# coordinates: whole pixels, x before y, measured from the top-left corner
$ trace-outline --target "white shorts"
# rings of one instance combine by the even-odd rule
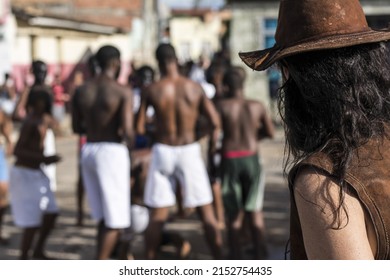
[[[115,229],[126,228],[130,226],[130,159],[128,150],[125,145],[116,143],[101,142],[99,143],[87,143],[82,147],[81,154],[81,167],[83,180],[86,192],[87,199],[90,207],[92,218],[98,221],[104,220],[105,226]]]
[[[11,211],[15,225],[25,228],[32,227],[36,227],[41,225],[43,213],[58,213],[58,209],[55,197],[50,187],[50,182],[48,178],[42,170],[15,166],[11,168],[10,175],[9,189],[10,199]]]
[[[52,129],[47,129],[46,134],[44,141],[44,150],[43,152],[45,156],[51,156],[56,154],[56,146],[55,137],[54,133]],[[42,165],[41,167],[49,179],[50,180],[50,184],[52,191],[57,191],[56,165],[55,163],[47,165],[43,164]]]
[[[182,189],[183,206],[191,208],[209,204],[213,201],[213,197],[207,172],[201,156],[201,151],[199,143],[194,143],[189,145],[177,146],[172,146],[161,144],[155,144],[152,149],[151,162],[148,173],[144,195],[144,203],[148,206],[154,208],[158,208],[174,206],[176,202],[176,193],[175,195],[176,180],[178,180]]]

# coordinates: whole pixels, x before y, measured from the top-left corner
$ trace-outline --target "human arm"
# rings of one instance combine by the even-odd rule
[[[343,200],[340,199],[340,187],[335,181],[316,170],[305,168],[297,176],[294,186],[294,196],[298,211],[303,234],[303,238],[308,259],[343,260],[363,259],[364,260],[373,259],[374,257],[367,234],[365,219],[365,215],[363,207],[354,194],[350,192],[346,192]],[[341,202],[343,207],[336,211]]]
[[[218,139],[220,135],[221,127],[221,122],[219,114],[216,108],[212,102],[207,98],[205,94],[202,94],[201,103],[201,112],[205,115],[209,122],[210,133],[210,137],[209,154],[211,155],[215,153],[216,151],[216,146]]]
[[[7,155],[11,155],[13,152],[13,143],[12,139],[13,125],[11,118],[3,113],[3,122],[1,126],[1,132],[4,137],[6,146]]]
[[[83,125],[84,122],[82,114],[79,107],[79,97],[81,93],[81,88],[77,88],[74,95],[72,96],[71,103],[71,110],[72,128],[73,132],[77,134],[81,134],[85,133],[86,128]]]
[[[12,115],[12,119],[16,121],[21,121],[26,115],[26,107],[28,96],[30,91],[30,87],[26,86],[24,90],[22,92],[17,102],[16,103],[14,111]]]
[[[136,133],[140,135],[144,135],[146,132],[146,127],[145,129],[146,122],[146,118],[147,118],[146,114],[148,106],[148,104],[149,88],[147,87],[141,91],[141,99],[139,108],[137,113],[136,114],[136,118],[135,125]]]
[[[258,140],[261,140],[265,138],[274,138],[275,132],[275,128],[272,120],[266,109],[263,104],[260,103],[259,106],[260,106],[259,111],[262,112],[260,116],[260,125],[257,136]]]
[[[40,164],[40,163],[49,164],[57,162],[61,159],[59,155],[44,156],[43,149],[46,132],[47,129],[45,125],[40,127],[32,123],[23,123],[20,133],[18,141],[17,141],[13,152],[19,162],[23,162],[27,166],[36,166]]]
[[[132,142],[134,137],[133,126],[133,99],[132,92],[130,88],[126,88],[124,93],[121,116],[122,114],[122,125],[121,129],[123,134],[123,138],[129,148],[132,147]]]

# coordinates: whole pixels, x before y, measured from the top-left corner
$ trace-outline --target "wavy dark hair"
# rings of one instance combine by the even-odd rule
[[[346,170],[348,168],[353,151],[373,137],[387,137],[386,126],[390,124],[390,74],[389,45],[384,43],[376,43],[344,48],[312,52],[289,57],[280,62],[280,66],[287,65],[289,76],[280,90],[280,97],[278,103],[279,110],[285,126],[286,144],[284,169],[285,173],[301,161],[314,153],[321,151],[329,155],[334,164],[335,178],[344,189],[344,182]]]

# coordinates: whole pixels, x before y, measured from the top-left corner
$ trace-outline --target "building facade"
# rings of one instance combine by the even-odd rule
[[[42,60],[48,64],[48,84],[52,81],[54,76],[59,74],[66,88],[70,87],[76,72],[80,71],[88,75],[86,64],[88,59],[101,45],[108,44],[116,46],[121,52],[122,67],[119,81],[123,84],[127,83],[127,79],[132,70],[131,65],[135,58],[142,61],[150,60],[157,42],[157,30],[148,26],[155,26],[156,16],[155,0],[110,1],[104,0],[10,0],[11,7],[9,15],[10,19],[8,29],[14,31],[10,51],[7,55],[11,61],[11,71],[19,92],[27,84],[31,82],[30,65],[33,60]]]
[[[242,51],[249,51],[259,49],[265,49],[274,45],[274,35],[276,30],[279,5],[279,0],[228,0],[228,5],[232,12],[232,17],[230,25],[230,46],[232,63],[244,66],[237,54]],[[270,103],[271,89],[275,80],[280,79],[280,75],[273,69],[261,72],[257,72],[245,67],[247,74],[246,92],[248,97],[258,99],[268,104]],[[373,28],[383,28],[388,27],[390,20],[390,2],[385,0],[366,0],[361,2],[369,24]]]

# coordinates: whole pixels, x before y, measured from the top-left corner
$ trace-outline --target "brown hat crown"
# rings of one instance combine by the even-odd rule
[[[278,46],[285,47],[309,40],[317,39],[322,37],[340,34],[349,34],[364,31],[368,31],[369,29],[365,16],[358,0],[312,0],[296,1],[282,0],[280,6],[278,25],[275,37]]]
[[[304,52],[326,49],[338,48],[355,45],[390,40],[390,34],[389,30],[374,31],[368,25],[362,8],[358,0],[281,0],[279,10],[278,24],[275,36],[276,45],[269,49],[247,52],[239,54],[242,60],[250,67],[255,70],[264,70],[280,59],[284,57]]]

